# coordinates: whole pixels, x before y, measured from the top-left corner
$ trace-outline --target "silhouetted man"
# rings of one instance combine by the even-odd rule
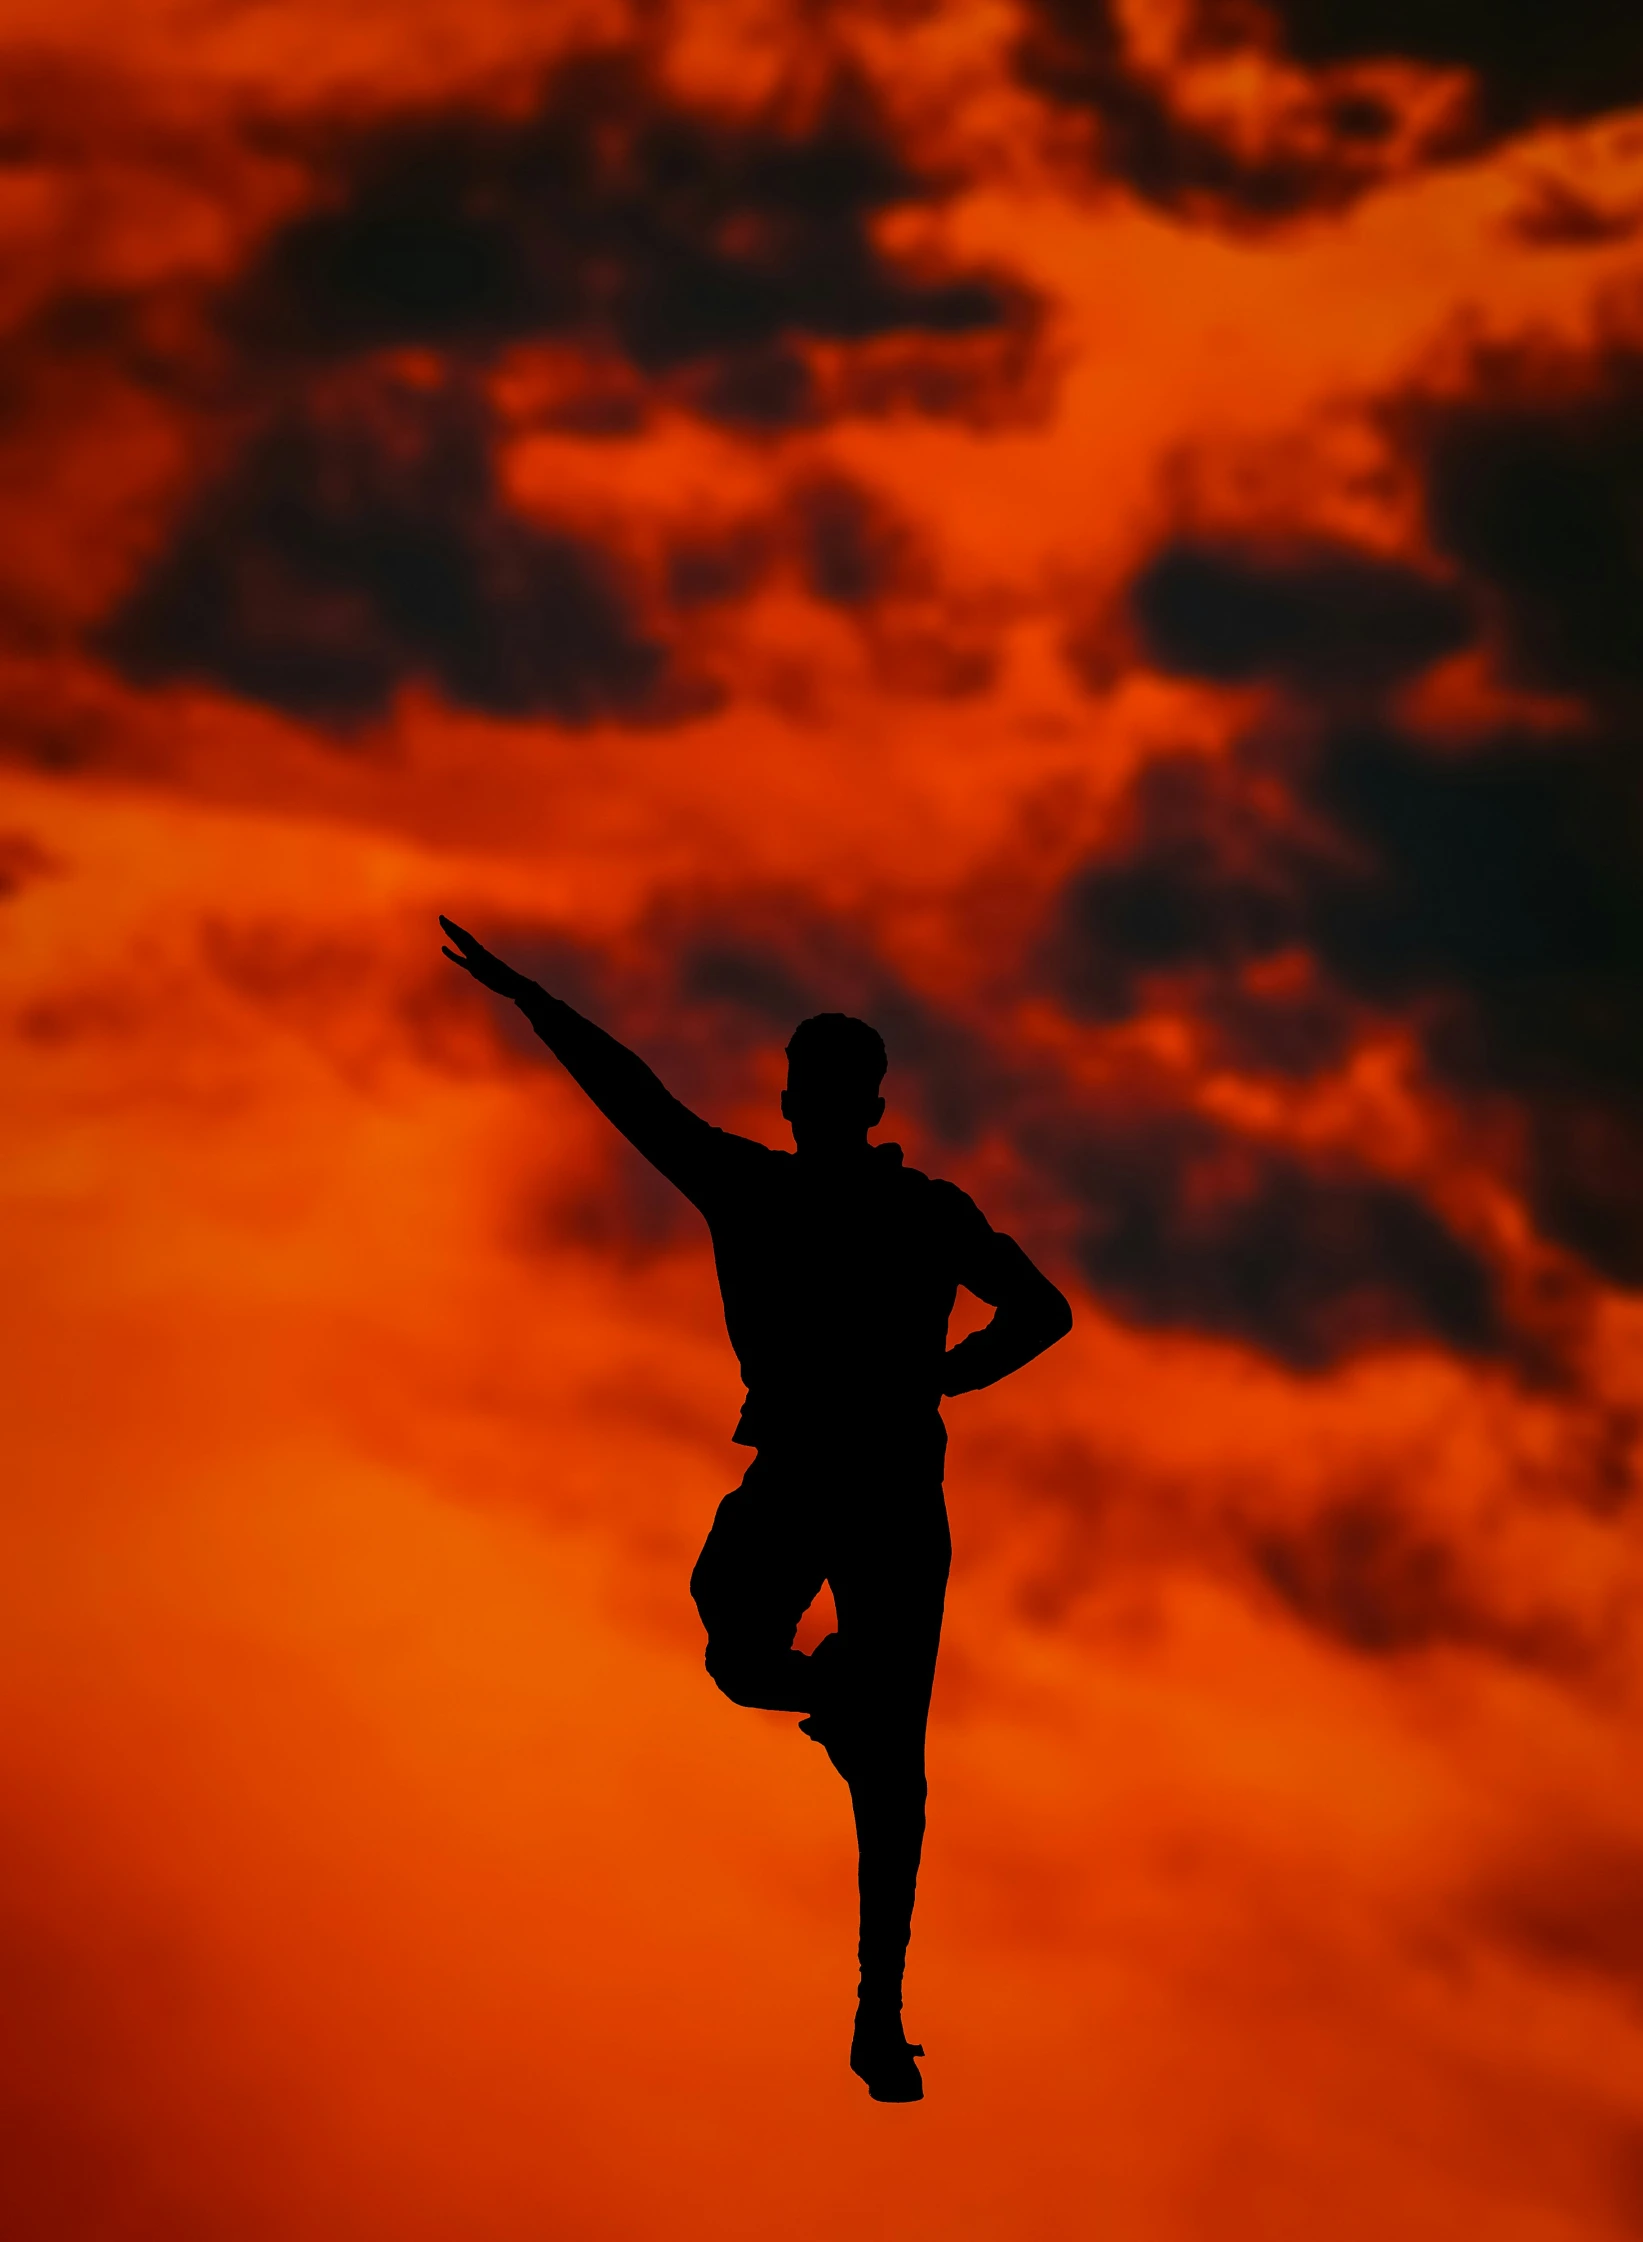
[[[940,1399],[990,1385],[1030,1360],[1071,1328],[1067,1300],[958,1188],[903,1166],[899,1146],[867,1142],[884,1111],[885,1046],[870,1025],[837,1013],[802,1021],[788,1045],[788,1085],[780,1100],[797,1148],[792,1155],[714,1128],[679,1103],[636,1055],[443,918],[451,959],[518,1007],[598,1108],[707,1218],[730,1336],[748,1393],[733,1439],[758,1451],[741,1484],[721,1503],[689,1584],[708,1634],[706,1666],[719,1688],[740,1705],[799,1712],[849,1786],[859,1841],[860,1994],[850,2060],[875,2100],[917,2101],[924,2088],[901,2023],[901,1986],[925,1822],[924,1741],[951,1551],[942,1485],[945,1438]],[[808,1656],[792,1648],[799,1620],[825,1580],[832,1587],[839,1627]],[[989,1324],[949,1349],[946,1328],[959,1284],[996,1308]]]

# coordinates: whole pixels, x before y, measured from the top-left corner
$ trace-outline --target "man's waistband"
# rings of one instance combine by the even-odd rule
[[[834,1450],[859,1451],[863,1445],[924,1448],[945,1446],[946,1428],[936,1403],[897,1404],[855,1396],[825,1404],[778,1403],[764,1397],[749,1395],[731,1439],[738,1444],[762,1450],[796,1448],[810,1454]]]

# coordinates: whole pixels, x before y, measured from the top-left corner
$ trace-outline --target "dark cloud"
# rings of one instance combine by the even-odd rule
[[[137,679],[199,678],[319,723],[347,726],[383,712],[402,682],[425,679],[453,702],[498,715],[545,714],[572,725],[610,714],[646,720],[692,705],[664,646],[646,626],[613,555],[584,536],[533,524],[509,509],[498,487],[488,411],[467,384],[355,376],[315,386],[256,430],[222,475],[194,495],[163,548],[103,630],[102,648]]]
[[[1292,718],[1282,746],[1256,734],[1225,759],[1167,758],[1139,774],[1101,852],[1064,889],[1042,961],[1067,1003],[1092,1018],[1120,1019],[1160,995],[1196,1010],[1245,1065],[1294,1066],[1297,1003],[1324,1064],[1365,1008],[1407,1020],[1452,1089],[1510,1103],[1520,1118],[1528,1195],[1541,1228],[1615,1282],[1643,1285],[1643,614],[1643,376],[1636,356],[1617,349],[1581,369],[1487,360],[1468,394],[1403,403],[1390,415],[1424,476],[1432,541],[1454,566],[1507,677],[1569,697],[1566,721],[1439,744],[1380,714],[1344,712],[1319,685],[1336,619],[1349,632],[1351,567],[1331,558],[1317,588],[1285,579],[1276,600],[1263,556],[1195,568],[1194,603],[1159,620],[1157,585],[1178,547],[1143,571],[1137,601],[1155,654],[1194,674],[1278,674],[1289,688]],[[1445,651],[1467,608],[1390,582],[1368,562],[1360,660],[1391,675]]]
[[[1634,203],[1617,205],[1588,194],[1566,180],[1548,174],[1536,179],[1504,224],[1509,237],[1533,247],[1552,249],[1593,247],[1631,238],[1643,229],[1643,208]]]
[[[893,260],[876,244],[875,226],[886,214],[935,205],[944,190],[910,166],[869,88],[849,72],[836,73],[821,99],[776,101],[754,116],[685,106],[628,52],[575,55],[548,77],[537,105],[524,116],[458,111],[402,118],[338,134],[318,155],[315,203],[275,234],[223,307],[225,324],[255,351],[321,358],[409,345],[483,354],[520,340],[553,338],[615,356],[717,420],[779,426],[815,417],[819,391],[805,345],[913,336],[938,346],[1020,326],[1032,313],[1021,285],[991,270],[926,271]]]
[[[1008,275],[890,255],[878,245],[884,218],[937,209],[953,188],[914,169],[865,80],[841,68],[802,95],[787,86],[754,111],[691,105],[630,50],[563,59],[525,109],[458,108],[262,134],[309,169],[312,193],[214,296],[95,292],[47,309],[33,352],[52,320],[194,415],[195,455],[214,459],[140,576],[94,635],[95,647],[138,682],[194,677],[338,731],[383,714],[405,682],[424,681],[452,703],[501,716],[661,721],[704,707],[715,695],[663,627],[667,602],[685,610],[747,596],[775,569],[860,622],[885,682],[939,694],[974,690],[992,674],[992,646],[951,623],[932,577],[908,572],[915,542],[889,508],[845,476],[812,476],[760,519],[680,539],[656,585],[644,585],[603,536],[512,508],[501,490],[486,373],[496,352],[530,342],[533,420],[587,437],[633,432],[656,397],[755,433],[852,410],[993,411],[1033,361],[1036,305]]]
[[[1397,112],[1376,92],[1351,82],[1323,83],[1251,132],[1191,111],[1182,101],[1170,70],[1137,58],[1112,0],[1028,0],[1017,60],[1025,82],[1057,104],[1089,116],[1099,129],[1096,162],[1101,173],[1157,206],[1186,215],[1249,224],[1277,223],[1311,210],[1343,206],[1395,168],[1399,127]]]
[[[1187,756],[1158,758],[1142,767],[1131,788],[1119,825],[1096,861],[1066,884],[1042,959],[1051,980],[1076,1013],[1110,1021],[1134,1015],[1150,978],[1209,972],[1228,982],[1299,945],[1308,933],[1302,899],[1309,890],[1315,841],[1282,785],[1251,783],[1242,770]]]
[[[804,579],[815,598],[847,609],[866,606],[881,598],[903,575],[907,550],[907,536],[890,512],[857,481],[836,475],[810,480],[795,494],[794,513]]]
[[[1458,1644],[1554,1667],[1576,1661],[1587,1646],[1568,1617],[1547,1609],[1514,1612],[1477,1576],[1477,1550],[1445,1537],[1409,1500],[1384,1487],[1347,1494],[1289,1522],[1245,1522],[1242,1539],[1259,1578],[1301,1622],[1364,1655],[1388,1655]]]
[[[1609,705],[1643,690],[1643,349],[1617,340],[1590,361],[1504,350],[1479,360],[1469,392],[1447,399],[1414,399],[1389,415],[1395,431],[1413,450],[1424,477],[1431,534],[1439,546],[1474,575],[1495,605],[1502,661],[1520,681]]]
[[[703,606],[742,598],[777,571],[786,568],[814,600],[861,616],[895,594],[928,588],[932,575],[928,559],[907,523],[885,499],[855,477],[831,471],[804,475],[770,509],[716,527],[692,529],[680,536],[668,555],[669,592],[682,607]]]
[[[221,470],[189,498],[159,549],[98,635],[99,650],[141,682],[193,677],[341,731],[384,713],[402,683],[422,679],[452,703],[500,716],[545,715],[572,725],[607,716],[635,722],[678,720],[712,706],[720,688],[681,649],[693,611],[732,608],[778,579],[853,622],[883,683],[905,692],[955,694],[985,685],[996,661],[996,630],[955,610],[924,540],[896,508],[862,482],[835,472],[807,474],[760,512],[676,533],[653,582],[599,537],[530,520],[509,505],[499,484],[495,419],[478,385],[459,374],[423,377],[355,367],[312,380],[250,428]]]
[[[1297,1059],[1326,1063],[1343,1049],[1360,1006],[1403,1016],[1418,1028],[1433,1068],[1461,1090],[1513,1099],[1524,1119],[1533,1205],[1544,1228],[1618,1282],[1643,1283],[1643,831],[1637,777],[1609,735],[1501,737],[1463,752],[1437,752],[1383,728],[1333,734],[1291,772],[1292,794],[1282,793],[1254,747],[1228,769],[1192,761],[1154,767],[1137,788],[1126,838],[1068,885],[1046,956],[1052,979],[1072,1006],[1095,1017],[1124,1017],[1164,985],[1222,1031],[1237,1061],[1291,1071]],[[1261,965],[1301,952],[1310,978],[1262,982]]]
[[[1168,62],[1138,53],[1114,0],[1027,0],[1017,63],[1026,82],[1061,106],[1088,115],[1097,126],[1099,169],[1161,208],[1222,222],[1262,224],[1340,206],[1414,163],[1470,153],[1537,124],[1583,119],[1643,102],[1643,37],[1630,10],[1590,0],[1563,14],[1524,0],[1497,7],[1485,0],[1266,0],[1198,0],[1187,11]],[[1216,100],[1193,95],[1193,73],[1240,60],[1264,81],[1265,97],[1257,108],[1228,112],[1224,78]],[[1410,70],[1424,77],[1429,101],[1445,76],[1455,78],[1457,98],[1421,117],[1410,101]],[[1388,65],[1404,65],[1402,83]]]
[[[1320,922],[1321,940],[1341,971],[1378,998],[1424,1006],[1433,1059],[1457,1081],[1508,1092],[1524,1114],[1534,1209],[1549,1232],[1619,1283],[1643,1283],[1643,630],[1643,353],[1616,343],[1586,362],[1502,353],[1480,360],[1469,395],[1416,403],[1394,417],[1423,470],[1432,539],[1468,572],[1488,613],[1498,663],[1509,679],[1565,696],[1581,710],[1557,731],[1494,737],[1467,751],[1428,752],[1397,736],[1339,739],[1319,771],[1320,805],[1375,850],[1384,878],[1333,889]]]
[[[1444,70],[1465,69],[1473,80],[1478,131],[1489,139],[1544,122],[1576,120],[1620,110],[1643,100],[1643,23],[1634,11],[1605,0],[1572,0],[1572,5],[1551,9],[1534,0],[1268,0],[1288,52],[1311,67],[1396,58]]]
[[[1212,541],[1182,540],[1163,549],[1142,571],[1131,590],[1132,605],[1147,654],[1166,669],[1225,683],[1272,677],[1314,693],[1363,694],[1388,688],[1466,643],[1474,626],[1464,595],[1405,566],[1343,548],[1320,545],[1273,553]]]
[[[781,955],[729,928],[690,934],[678,958],[678,985],[685,1002],[736,1015],[744,1034],[786,1036],[799,1021],[821,1008],[820,992],[829,976]]]
[[[1074,1211],[1074,1254],[1091,1287],[1124,1317],[1146,1326],[1194,1330],[1253,1344],[1299,1370],[1318,1370],[1363,1347],[1432,1338],[1462,1353],[1492,1353],[1503,1342],[1491,1275],[1485,1263],[1414,1193],[1345,1165],[1330,1169],[1181,1107],[1146,1110],[1129,1097],[1104,1108],[1071,1103],[1049,1124],[1027,1123],[1022,1147],[1068,1196]]]
[[[996,675],[1000,648],[999,618],[985,600],[967,600],[945,581],[932,540],[879,490],[836,470],[804,473],[768,509],[741,521],[694,529],[678,538],[667,559],[669,593],[682,609],[728,606],[775,580],[794,587],[855,626],[879,683],[889,691],[954,698],[986,689]]]
[[[767,522],[747,519],[718,528],[696,529],[677,536],[667,555],[666,586],[670,602],[683,611],[740,600],[758,588],[770,569],[772,543]]]
[[[1638,1874],[1643,1871],[1643,1849],[1634,1833],[1618,1823],[1606,1829],[1559,1827],[1555,1840],[1544,1837],[1495,1869],[1473,1898],[1484,1925],[1559,1969],[1620,1984],[1635,2000],[1643,2000],[1643,1925],[1635,1901]]]
[[[1432,1033],[1451,1066],[1528,1089],[1546,1075],[1607,1072],[1605,1053],[1620,1058],[1616,1004],[1631,1020],[1643,993],[1643,891],[1637,884],[1639,834],[1629,828],[1637,793],[1602,735],[1501,738],[1458,754],[1434,753],[1390,732],[1371,731],[1332,738],[1311,777],[1312,797],[1366,853],[1361,872],[1318,881],[1308,905],[1308,931],[1334,972],[1373,999],[1397,1004],[1457,982],[1470,992],[1477,1010],[1473,1035],[1445,1024]],[[1643,1078],[1643,1048],[1623,1071]]]

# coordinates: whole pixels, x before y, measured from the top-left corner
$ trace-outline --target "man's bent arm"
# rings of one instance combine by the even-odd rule
[[[943,1394],[951,1396],[987,1387],[1019,1369],[1069,1332],[1073,1321],[1069,1302],[1012,1238],[989,1229],[985,1247],[961,1276],[965,1287],[996,1308],[989,1323],[946,1351],[943,1377]]]

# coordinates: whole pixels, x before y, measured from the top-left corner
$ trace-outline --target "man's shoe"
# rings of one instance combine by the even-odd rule
[[[850,2054],[850,2069],[866,2083],[871,2099],[883,2102],[916,2102],[923,2098],[924,2085],[914,2059],[925,2054],[922,2046],[905,2040],[899,2010],[875,2012],[858,2007]]]

